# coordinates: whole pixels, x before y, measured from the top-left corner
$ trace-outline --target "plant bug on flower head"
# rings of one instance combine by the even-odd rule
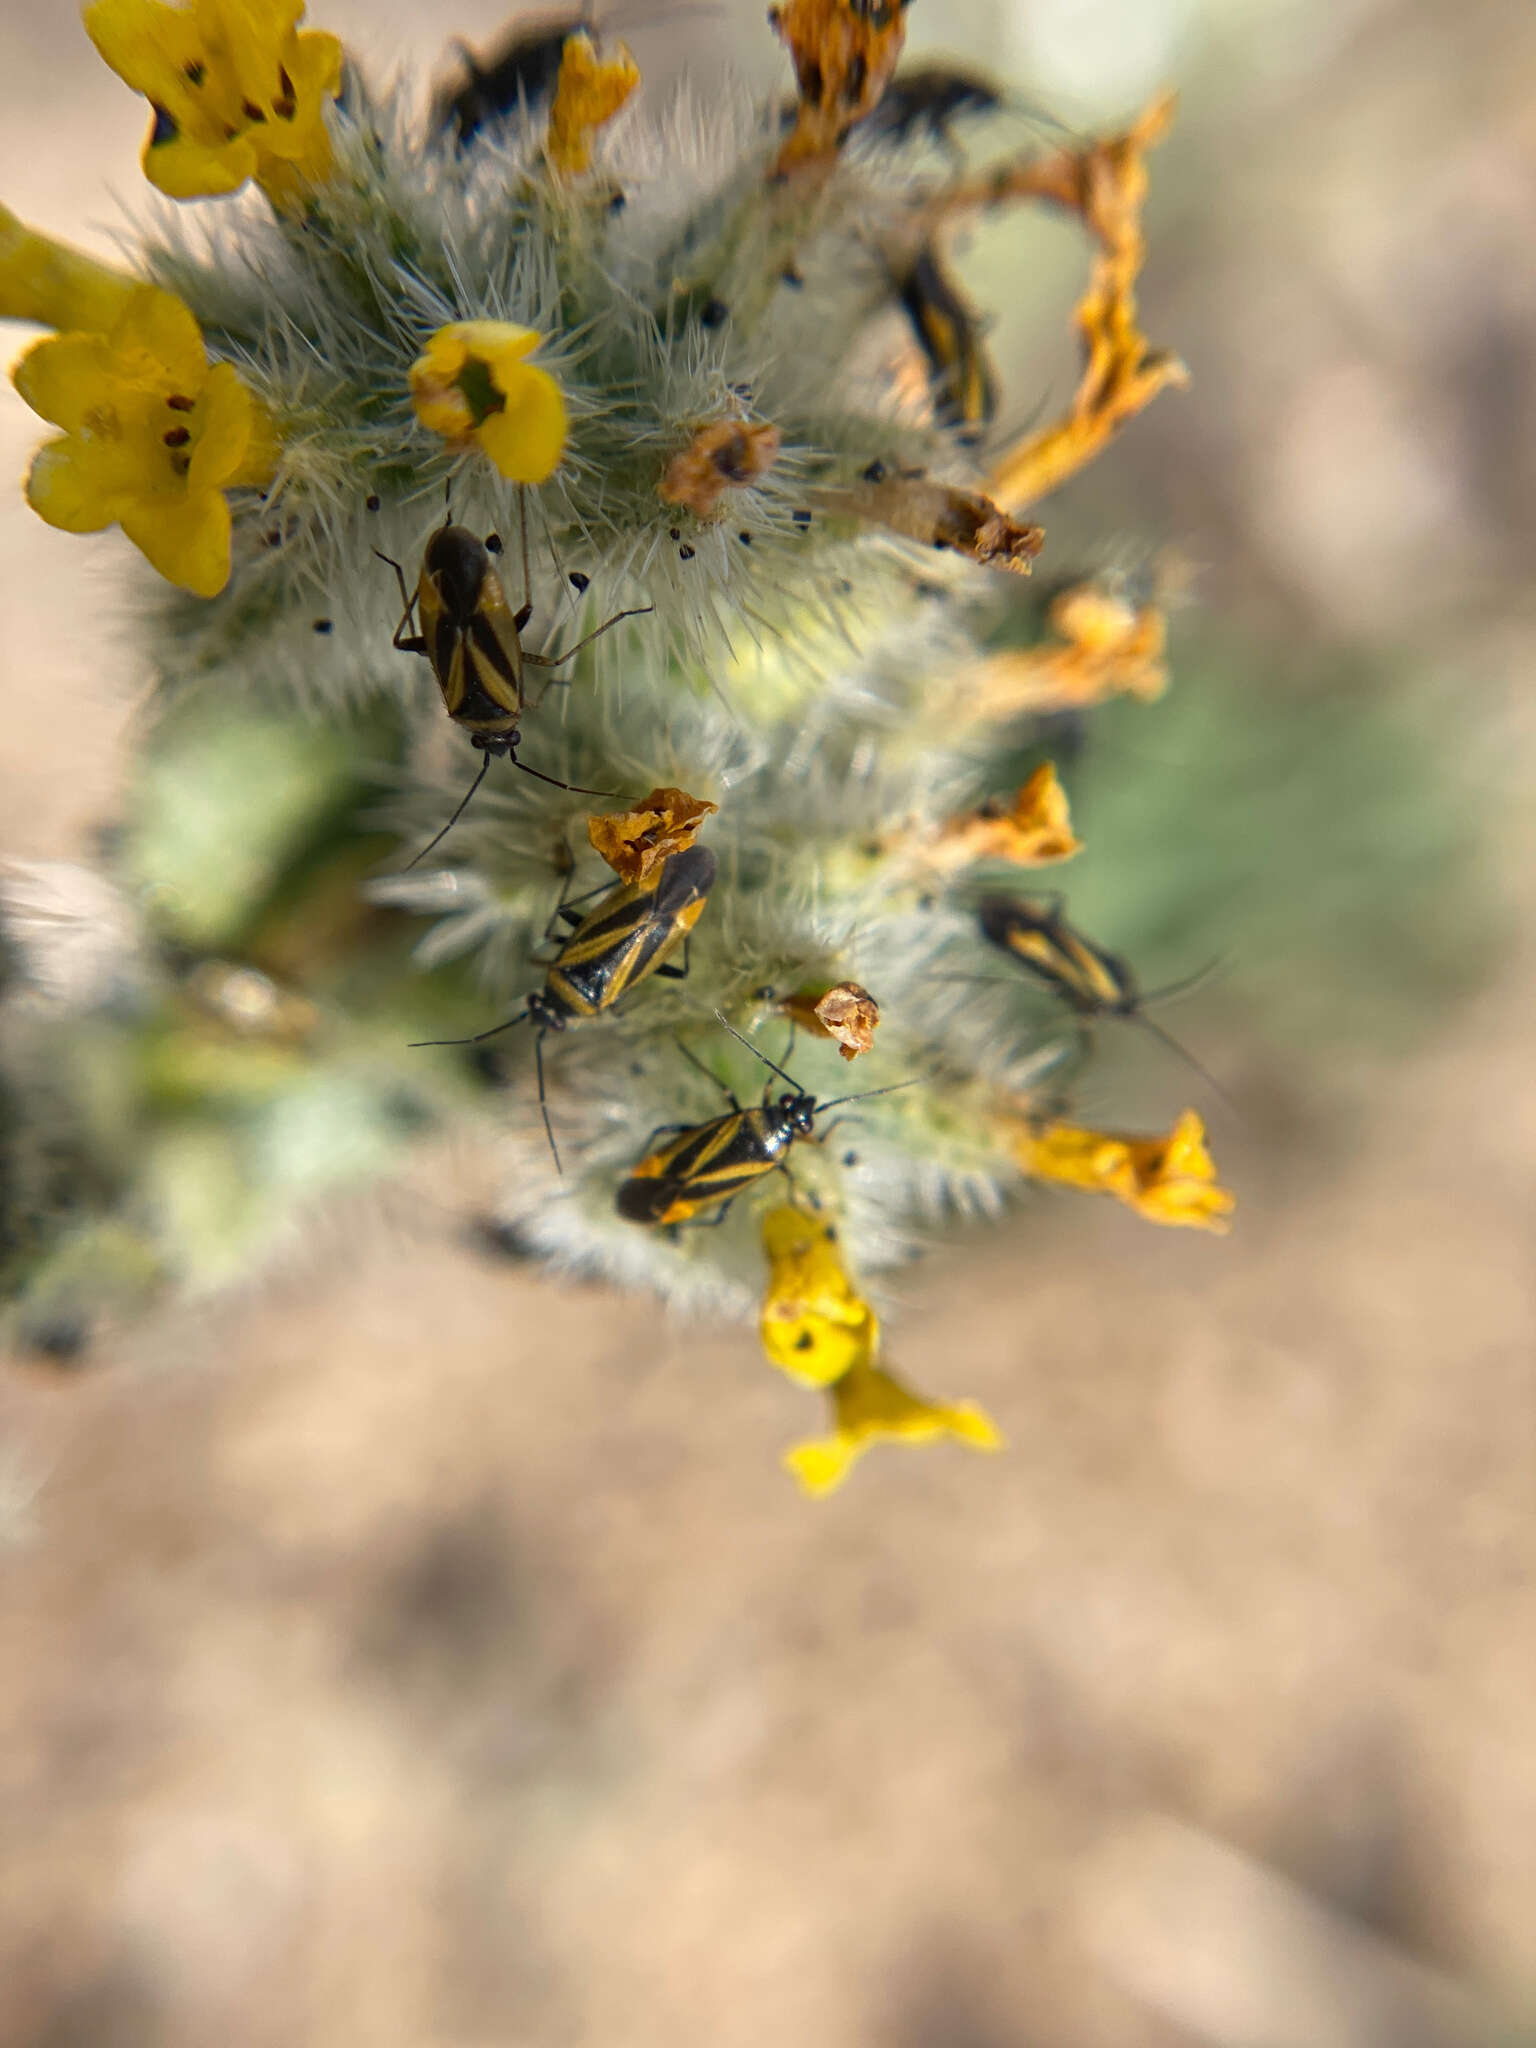
[[[1224,1102],[1230,1099],[1205,1069],[1177,1040],[1144,1014],[1144,1003],[1183,992],[1204,978],[1210,968],[1161,989],[1142,993],[1128,963],[1092,942],[1065,921],[1059,896],[1043,901],[999,896],[983,901],[977,911],[983,936],[1059,995],[1078,1018],[1085,1036],[1090,1019],[1113,1015],[1137,1024],[1189,1065]]]
[[[928,363],[930,389],[935,417],[942,424],[959,430],[960,440],[978,440],[996,416],[997,384],[976,314],[967,307],[941,266],[935,248],[928,243],[894,277],[900,301]]]
[[[583,917],[564,904],[554,915],[574,927],[547,968],[544,988],[529,995],[523,1009],[503,1023],[465,1039],[417,1042],[421,1044],[479,1044],[527,1019],[534,1024],[539,1102],[551,1150],[560,1171],[560,1162],[547,1111],[542,1054],[543,1036],[613,1009],[623,996],[652,973],[679,980],[687,975],[687,963],[671,965],[668,956],[689,938],[718,872],[714,853],[695,844],[667,856],[642,879],[612,887]]]
[[[519,639],[533,612],[528,590],[526,509],[522,520],[524,603],[513,613],[486,544],[467,529],[448,521],[431,536],[424,553],[415,595],[410,594],[401,565],[386,555],[379,555],[396,573],[404,609],[391,645],[428,659],[450,718],[470,734],[472,745],[485,755],[480,770],[446,824],[406,865],[414,866],[450,832],[479,787],[494,756],[505,755],[519,770],[556,787],[596,795],[611,794],[560,781],[517,760],[526,666],[556,669],[621,620],[651,611],[649,606],[619,611],[558,657],[524,650]]]
[[[620,1217],[639,1224],[668,1226],[685,1222],[718,1203],[724,1205],[712,1222],[721,1222],[733,1198],[765,1174],[785,1164],[785,1155],[797,1138],[812,1136],[815,1118],[826,1110],[916,1085],[910,1081],[820,1103],[716,1012],[717,1021],[788,1085],[790,1091],[773,1101],[766,1086],[762,1104],[744,1109],[728,1089],[731,1111],[700,1125],[664,1126],[653,1132],[645,1154],[619,1188],[615,1203]],[[654,1151],[648,1146],[667,1132],[676,1134]]]

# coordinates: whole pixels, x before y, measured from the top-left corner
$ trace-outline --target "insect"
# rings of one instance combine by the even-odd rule
[[[434,133],[454,131],[460,147],[468,144],[485,127],[554,93],[566,41],[577,32],[597,33],[597,26],[587,8],[570,9],[518,21],[484,62],[460,40],[453,45],[464,67],[463,79],[442,87],[434,101],[431,118]],[[629,25],[636,27],[671,18],[673,14],[712,11],[704,6],[680,6],[642,17]]]
[[[1004,103],[1000,89],[980,75],[945,63],[915,65],[895,75],[874,110],[855,126],[858,134],[903,144],[924,127],[937,145],[954,155],[961,154],[949,123],[958,116],[991,114]]]
[[[813,1135],[814,1119],[826,1110],[914,1085],[911,1081],[821,1103],[716,1012],[717,1021],[789,1086],[775,1102],[766,1087],[762,1104],[745,1109],[727,1089],[730,1111],[701,1125],[663,1125],[650,1135],[644,1155],[618,1190],[615,1207],[624,1219],[646,1225],[676,1225],[717,1204],[723,1205],[711,1222],[719,1223],[736,1196],[766,1173],[785,1165],[785,1156],[796,1139]],[[656,1139],[671,1133],[668,1142],[652,1151]]]
[[[666,857],[643,880],[616,885],[583,915],[572,905],[561,904],[553,918],[573,927],[547,967],[544,988],[529,995],[522,1010],[499,1025],[465,1039],[416,1042],[420,1045],[479,1044],[528,1019],[535,1025],[535,1051],[540,1109],[557,1170],[562,1170],[546,1104],[542,1048],[544,1037],[612,1009],[631,989],[652,974],[677,980],[687,977],[686,943],[702,912],[718,869],[713,851],[695,844]],[[683,964],[672,964],[669,957],[682,944],[686,950]]]
[[[1225,1093],[1194,1057],[1143,1011],[1145,1002],[1178,994],[1202,979],[1209,969],[1158,990],[1143,993],[1128,963],[1092,942],[1065,921],[1059,896],[1047,901],[1003,897],[986,899],[977,909],[983,936],[1059,995],[1078,1018],[1085,1037],[1092,1019],[1112,1015],[1138,1024],[1184,1061],[1225,1101]]]
[[[932,243],[924,245],[895,279],[898,296],[929,364],[929,381],[936,418],[944,424],[962,430],[961,439],[978,439],[995,417],[997,406],[996,378],[983,341],[980,320],[969,310],[942,268]]]
[[[448,834],[476,793],[493,757],[504,754],[521,771],[556,787],[598,795],[610,794],[559,781],[517,760],[520,721],[525,707],[524,672],[530,665],[554,670],[623,619],[649,612],[650,606],[617,612],[560,656],[537,655],[523,648],[519,637],[529,618],[526,518],[523,527],[524,604],[512,612],[486,544],[466,528],[447,522],[433,534],[425,550],[414,597],[399,562],[379,554],[397,575],[404,611],[390,644],[428,659],[450,718],[470,734],[471,744],[485,755],[481,768],[446,824],[406,865],[414,866]]]

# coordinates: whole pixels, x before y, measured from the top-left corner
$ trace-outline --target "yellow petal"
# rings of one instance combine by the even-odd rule
[[[250,438],[254,401],[231,364],[218,362],[209,371],[190,423],[195,437],[187,479],[188,495],[226,486],[241,468]]]
[[[891,1375],[871,1363],[856,1366],[830,1390],[836,1426],[835,1435],[793,1447],[783,1460],[808,1493],[823,1494],[837,1486],[855,1461],[871,1444],[880,1441],[924,1442],[947,1436],[978,1450],[1002,1449],[1003,1437],[986,1413],[974,1403],[936,1404],[911,1392]]]
[[[111,338],[116,357],[126,358],[138,350],[155,366],[157,384],[163,378],[170,389],[195,398],[208,374],[207,357],[199,324],[187,306],[169,292],[147,285],[134,294]]]
[[[1148,1220],[1170,1226],[1225,1231],[1236,1197],[1216,1183],[1216,1169],[1205,1143],[1203,1122],[1192,1109],[1183,1113],[1167,1137],[1107,1133],[1061,1123],[1020,1127],[1013,1148],[1020,1167],[1032,1177],[1113,1196]]]
[[[228,582],[231,563],[231,519],[227,503],[221,492],[209,491],[180,500],[163,496],[143,499],[121,514],[122,529],[165,579],[204,599],[216,596]]]
[[[803,1491],[812,1497],[822,1497],[833,1491],[841,1484],[862,1448],[838,1437],[806,1441],[783,1454],[783,1465],[798,1481]]]
[[[80,444],[71,437],[63,437],[45,443],[34,455],[26,480],[25,493],[30,506],[51,526],[73,533],[96,532],[114,523],[118,516],[119,502],[104,495],[97,478],[81,459]]]
[[[521,379],[506,395],[505,409],[487,416],[477,432],[480,444],[502,475],[517,483],[534,484],[544,482],[558,466],[566,442],[567,420],[565,401],[559,386],[548,373],[533,366],[524,366]]]
[[[132,88],[162,105],[186,92],[186,67],[197,62],[203,53],[203,42],[196,20],[186,9],[163,4],[163,0],[95,0],[82,11],[85,29],[107,65]]]
[[[621,109],[640,82],[640,74],[627,48],[620,44],[614,60],[600,60],[590,37],[582,30],[567,36],[550,113],[546,146],[552,167],[565,174],[579,174],[589,168],[594,133]]]
[[[57,330],[68,329],[104,333],[114,325],[129,295],[138,288],[138,282],[28,227],[6,208],[0,206],[0,317],[32,321]]]
[[[180,200],[227,195],[237,190],[256,174],[258,154],[248,139],[240,135],[217,148],[197,142],[183,133],[162,142],[156,142],[152,130],[140,157],[147,181],[168,197]]]
[[[803,1384],[824,1387],[843,1378],[855,1365],[871,1365],[879,1340],[879,1321],[858,1292],[844,1266],[836,1227],[822,1215],[812,1215],[791,1204],[771,1210],[763,1219],[762,1240],[771,1268],[760,1321],[760,1334],[768,1361]]]
[[[73,432],[81,428],[90,410],[98,406],[111,375],[112,351],[106,338],[99,334],[73,333],[44,338],[31,346],[12,369],[13,384],[24,400],[43,419]]]

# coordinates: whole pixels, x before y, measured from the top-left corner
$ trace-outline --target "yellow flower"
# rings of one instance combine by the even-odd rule
[[[553,168],[565,174],[579,174],[589,169],[592,135],[621,109],[640,82],[640,73],[626,47],[621,44],[613,61],[600,61],[590,36],[578,31],[566,39],[549,121],[546,148]]]
[[[412,400],[420,422],[460,448],[477,443],[506,478],[524,484],[542,483],[554,472],[564,451],[567,429],[566,407],[560,387],[548,372],[524,361],[541,339],[533,330],[506,322],[483,320],[449,324],[436,332],[409,371]]]
[[[796,1445],[783,1460],[807,1493],[821,1495],[836,1489],[859,1456],[875,1441],[927,1442],[946,1435],[980,1450],[1002,1449],[1003,1439],[990,1418],[975,1403],[937,1404],[914,1394],[870,1361],[857,1362],[830,1390],[836,1434]]]
[[[842,1265],[834,1226],[791,1205],[768,1212],[761,1231],[772,1271],[759,1325],[768,1361],[804,1385],[825,1386],[843,1377],[855,1364],[871,1362],[878,1339],[878,1322],[868,1304],[862,1300]]]
[[[1204,1127],[1197,1112],[1186,1110],[1166,1137],[1103,1133],[1062,1123],[1020,1127],[1014,1142],[1015,1158],[1028,1175],[1085,1190],[1109,1193],[1152,1222],[1224,1232],[1236,1198],[1216,1183],[1216,1170],[1205,1143]]]
[[[233,193],[254,176],[275,206],[291,206],[330,174],[334,154],[325,121],[325,102],[341,90],[342,44],[331,34],[297,31],[305,0],[193,0],[179,7],[162,0],[94,0],[83,11],[87,31],[107,64],[152,104],[155,118],[141,159],[149,182],[174,199]]]
[[[74,329],[104,332],[113,326],[139,282],[28,227],[6,208],[0,206],[0,318],[30,321],[54,329]]]
[[[276,445],[265,410],[228,363],[209,364],[197,321],[175,296],[148,285],[134,288],[109,333],[68,332],[37,342],[16,365],[12,380],[28,405],[65,432],[39,449],[25,488],[31,505],[49,524],[76,533],[95,532],[116,522],[167,580],[207,598],[223,589],[230,572],[230,517],[224,491],[270,480]]]

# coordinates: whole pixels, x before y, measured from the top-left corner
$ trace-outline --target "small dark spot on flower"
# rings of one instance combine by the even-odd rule
[[[752,536],[749,531],[743,530],[738,533],[739,542],[746,547],[752,545]]]
[[[701,325],[707,329],[715,329],[722,325],[729,316],[729,307],[719,298],[711,297],[701,309],[699,317]]]
[[[191,434],[189,429],[183,426],[177,426],[165,431],[162,436],[163,444],[170,448],[179,448],[184,446],[191,440]]]
[[[756,1001],[771,1001],[775,995],[775,990],[772,984],[766,984],[752,990],[752,998]]]
[[[858,105],[867,84],[868,72],[867,59],[861,54],[855,53],[849,64],[843,88],[844,103],[852,108]]]
[[[669,528],[669,538],[674,542],[680,541],[681,536],[680,529],[676,526]]]
[[[262,536],[263,544],[270,548],[276,548],[282,544],[283,536],[279,529],[270,529]]]
[[[828,1242],[835,1243],[838,1241],[838,1233],[835,1226],[829,1224],[826,1227],[826,1237]]]
[[[790,264],[785,266],[780,275],[781,283],[792,289],[798,290],[804,287],[804,277],[794,265]]]
[[[279,96],[272,101],[273,110],[282,120],[292,120],[296,113],[296,95],[294,85],[285,67],[279,66]]]
[[[626,194],[621,190],[617,190],[610,197],[608,204],[608,209],[610,213],[616,214],[624,210],[627,203]]]
[[[678,552],[680,560],[687,561],[694,559],[695,551],[693,547],[685,544],[679,547]]]
[[[370,513],[377,513],[381,508],[381,499],[378,494],[374,493],[368,496],[365,501],[365,509]]]
[[[813,1348],[814,1342],[813,1332],[805,1331],[795,1340],[794,1347],[797,1351],[805,1351]]]
[[[798,75],[802,99],[812,105],[820,106],[824,93],[824,80],[821,68],[818,64],[811,63]]]
[[[809,509],[795,509],[792,514],[793,523],[803,531],[809,528],[812,522],[812,514]]]
[[[871,461],[861,473],[862,480],[872,484],[878,484],[885,480],[887,473],[886,466],[881,460],[876,459]]]
[[[186,64],[183,68],[184,75],[188,82],[195,88],[201,85],[206,74],[204,65],[199,61],[194,60]]]
[[[180,412],[189,412],[194,409],[195,401],[183,394],[172,394],[167,398],[166,403],[169,409]]]
[[[329,635],[333,630],[333,621],[329,618],[320,618],[313,621],[312,630],[319,635]]]
[[[574,571],[568,573],[568,579],[572,587],[579,593],[584,593],[589,586],[590,578],[582,572]]]
[[[171,456],[171,465],[174,473],[179,477],[184,477],[189,473],[191,459],[190,455],[181,450],[174,450]]]
[[[499,534],[493,532],[486,536],[484,545],[488,553],[494,556],[499,556],[503,551],[503,543]]]
[[[166,109],[158,105],[153,105],[154,117],[149,147],[163,146],[175,141],[179,133],[175,120]]]
[[[858,1164],[858,1154],[852,1150],[843,1155],[842,1164],[846,1167],[852,1168]]]
[[[265,124],[266,115],[263,109],[256,103],[246,98],[242,102],[241,109],[242,113],[249,122]]]

